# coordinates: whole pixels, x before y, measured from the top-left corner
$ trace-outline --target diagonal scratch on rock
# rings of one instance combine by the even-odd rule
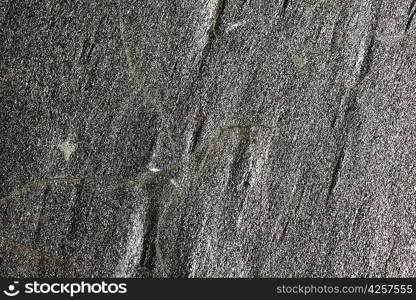
[[[408,10],[408,16],[409,14],[408,20],[406,24],[405,31],[406,34],[410,28],[411,25],[413,21],[414,17],[416,13],[416,9],[414,9],[416,2],[416,0],[412,0],[412,1]]]
[[[200,28],[197,32],[195,36],[196,40],[196,55],[195,53],[197,73],[196,77],[198,78],[202,72],[202,69],[208,57],[211,47],[213,43],[213,38],[218,39],[218,35],[217,31],[220,23],[221,17],[224,12],[226,0],[209,0],[206,7],[208,16],[205,16],[203,23]],[[192,82],[192,87],[196,82],[196,78]]]
[[[87,183],[107,183],[106,189],[114,189],[124,187],[137,186],[141,186],[147,182],[147,181],[163,175],[167,172],[171,171],[180,166],[181,162],[172,163],[172,164],[163,169],[156,173],[152,172],[145,172],[141,178],[119,179],[118,181],[117,178],[105,178],[83,177],[65,177],[48,179],[32,183],[30,183],[16,189],[7,196],[1,199],[0,200],[0,206],[10,200],[18,198],[23,196],[23,194],[33,189],[37,189],[42,188],[49,185],[62,185],[80,183],[80,182]]]
[[[380,18],[381,2],[377,0],[373,0],[370,7],[368,12],[370,21],[371,21],[370,25],[366,25],[369,27],[367,32],[361,41],[360,46],[359,44],[358,54],[356,58],[353,82],[353,86],[358,86],[363,80],[365,76],[369,73],[373,63],[373,55],[375,44],[375,37],[379,26]]]
[[[96,182],[97,180],[96,178],[86,177],[64,177],[60,178],[54,178],[27,184],[23,186],[16,189],[7,196],[1,199],[0,200],[0,206],[9,200],[14,199],[18,197],[22,197],[24,193],[32,189],[36,189],[46,187],[44,186],[55,184],[71,184],[78,183],[82,181],[88,183],[92,182]]]
[[[280,236],[279,237],[278,243],[281,244],[286,236],[288,228],[289,222],[290,224],[290,219],[288,219],[285,223],[285,224]]]
[[[333,195],[334,191],[335,188],[339,180],[340,171],[341,171],[344,158],[345,154],[344,151],[344,147],[342,147],[339,154],[337,158],[337,161],[334,168],[331,176],[331,180],[328,188],[327,199],[328,202],[330,198]]]
[[[362,82],[365,77],[370,71],[371,67],[373,63],[374,41],[374,35],[372,34],[369,38],[369,40],[363,48],[360,52],[362,51],[362,55],[358,69],[358,76],[357,78],[358,82]]]
[[[217,36],[217,29],[220,22],[221,17],[224,11],[226,3],[226,0],[212,0],[209,4],[210,14],[210,18],[208,30],[209,33],[213,33],[216,38]]]
[[[162,117],[164,117],[163,109],[159,103],[154,98],[151,94],[150,90],[146,86],[143,79],[139,75],[133,62],[133,59],[129,48],[127,44],[127,40],[125,34],[126,28],[125,30],[125,25],[122,19],[121,14],[119,17],[119,25],[120,33],[124,51],[126,56],[129,72],[132,78],[136,83],[139,90],[144,95],[146,100],[152,104],[157,110]]]
[[[129,72],[131,77],[136,84],[136,87],[139,93],[143,95],[146,101],[154,107],[158,113],[164,124],[168,125],[167,118],[167,114],[164,110],[163,106],[155,98],[155,97],[150,90],[145,84],[143,76],[140,76],[133,61],[130,49],[127,43],[126,33],[126,28],[124,23],[120,9],[118,18],[119,24],[120,35],[127,62]],[[170,131],[168,131],[167,136],[173,146],[174,143]],[[118,7],[121,7],[120,3]]]

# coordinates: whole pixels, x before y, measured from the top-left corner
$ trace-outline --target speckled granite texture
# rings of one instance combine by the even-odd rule
[[[0,9],[0,276],[44,277],[354,277],[416,276],[416,39],[415,0],[157,0],[84,1],[56,0],[1,0]]]

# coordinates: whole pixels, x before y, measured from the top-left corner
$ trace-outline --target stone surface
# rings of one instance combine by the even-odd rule
[[[1,39],[0,48],[0,276],[127,277],[219,277],[416,276],[416,107],[415,94],[416,6],[414,1],[360,0],[349,1],[333,0],[229,0],[23,1],[3,0],[0,4]]]

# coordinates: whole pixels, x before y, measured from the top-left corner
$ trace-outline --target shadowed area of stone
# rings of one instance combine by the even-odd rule
[[[0,276],[47,277],[353,277],[416,276],[416,68],[416,6],[414,1],[360,0],[349,1],[333,0],[231,0],[21,1],[3,0],[0,6]]]

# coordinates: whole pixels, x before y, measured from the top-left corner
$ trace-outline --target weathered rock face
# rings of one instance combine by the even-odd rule
[[[1,34],[0,195],[0,276],[118,276],[129,277],[160,276],[177,277],[416,276],[416,124],[415,77],[416,23],[411,22],[416,10],[415,1],[269,0],[255,1],[247,0],[25,1],[4,0],[0,5]]]

